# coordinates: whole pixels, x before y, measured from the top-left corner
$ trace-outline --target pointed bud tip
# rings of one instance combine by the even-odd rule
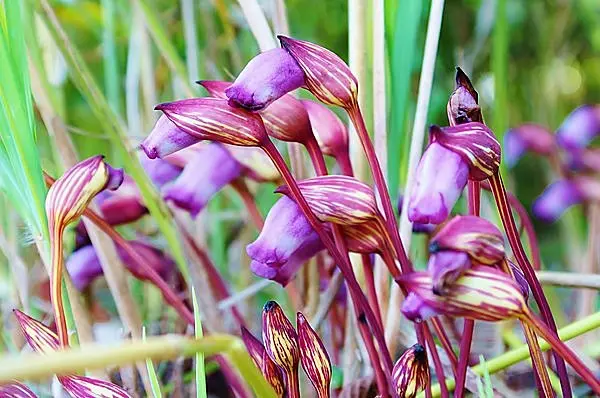
[[[271,300],[269,301],[267,301],[264,306],[263,309],[264,312],[269,312],[279,307],[279,306],[275,301]]]

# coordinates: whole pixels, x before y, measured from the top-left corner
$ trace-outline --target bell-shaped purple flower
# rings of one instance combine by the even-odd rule
[[[134,222],[149,212],[142,202],[142,198],[134,181],[130,176],[125,175],[122,183],[118,189],[114,191],[103,191],[97,195],[96,199],[99,205],[100,210],[105,220],[112,225],[117,225]]]
[[[570,113],[557,130],[557,139],[559,144],[566,149],[574,149],[586,147],[594,138],[600,134],[600,105],[583,105]]]
[[[530,151],[542,155],[548,155],[556,150],[555,136],[545,128],[541,126],[533,124],[524,124],[507,132],[504,138],[504,160],[509,167],[513,167],[524,154]]]
[[[139,158],[143,168],[156,187],[159,188],[175,179],[175,178],[181,174],[182,168],[160,158],[150,158],[141,153]]]
[[[410,221],[423,224],[439,224],[445,220],[465,187],[469,176],[469,167],[461,156],[433,141],[425,151],[416,171],[415,182],[411,192],[408,210],[408,217]]]
[[[257,275],[277,282],[285,286],[292,278],[298,269],[309,259],[324,248],[318,234],[314,231],[297,204],[291,199],[285,196],[277,201],[270,210],[266,218],[264,226],[258,238],[246,248],[247,253],[252,260],[251,269]]]
[[[188,211],[195,217],[205,206],[211,198],[225,186],[235,179],[239,177],[242,171],[242,167],[223,146],[217,143],[211,143],[202,148],[186,166],[183,171],[177,179],[163,188],[162,192],[164,199],[174,202],[176,206]]]
[[[202,139],[186,133],[179,128],[165,115],[161,115],[152,131],[144,141],[140,145],[143,150],[150,159],[160,158],[183,149],[200,141]]]
[[[410,320],[415,322],[419,322],[424,321],[439,314],[437,310],[432,307],[424,300],[419,296],[411,291],[407,296],[403,302],[401,307],[401,311],[406,318]]]
[[[245,67],[231,86],[226,89],[226,94],[231,103],[253,111],[262,110],[271,103],[285,94],[298,88],[304,84],[304,73],[292,56],[285,49],[277,48],[262,53],[253,58]]]
[[[444,295],[448,286],[457,280],[462,274],[471,265],[469,257],[465,252],[450,250],[444,250],[432,254],[429,259],[428,264],[428,270],[431,274],[433,285],[433,292],[438,295]]]
[[[559,180],[547,187],[544,191],[535,201],[532,209],[535,216],[546,222],[554,222],[571,206],[582,203],[585,199],[577,184],[569,180]]]

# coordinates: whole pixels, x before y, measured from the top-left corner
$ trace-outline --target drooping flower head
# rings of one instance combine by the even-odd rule
[[[332,375],[331,363],[327,352],[319,336],[310,325],[302,313],[298,312],[297,317],[298,340],[301,362],[307,376],[316,390],[318,398],[328,398],[330,395],[330,386]]]
[[[252,260],[251,269],[258,276],[273,280],[285,286],[305,262],[324,248],[321,240],[295,202],[287,197],[281,197],[273,206],[266,217],[264,226],[258,238],[246,248],[247,253]]]
[[[596,201],[600,200],[600,184],[595,178],[586,176],[580,176],[570,179],[558,180],[547,187],[544,191],[535,201],[532,209],[535,216],[546,222],[555,222],[569,207],[588,201]]]
[[[406,398],[413,398],[421,391],[423,391],[430,382],[430,374],[426,349],[421,344],[415,344],[404,352],[395,364],[392,372],[392,376],[398,396]]]
[[[449,99],[447,106],[447,112],[449,121],[451,126],[472,122],[478,122],[483,123],[483,119],[480,106],[478,104],[478,93],[474,88],[469,78],[462,70],[463,69],[457,67],[456,80],[456,85],[454,90]]]
[[[261,110],[285,94],[298,88],[304,84],[304,74],[292,56],[285,49],[277,48],[262,53],[254,57],[241,72],[233,84],[225,90],[227,96],[232,103],[253,111]]]
[[[64,389],[73,397],[101,397],[124,398],[130,398],[130,395],[122,388],[112,383],[102,380],[89,377],[74,375],[65,375],[57,377]],[[36,352],[40,354],[46,354],[62,349],[57,335],[42,323],[18,310],[13,310],[14,314],[24,335],[29,346]]]
[[[111,225],[120,225],[136,221],[149,212],[143,203],[141,195],[133,179],[129,176],[125,175],[122,183],[119,188],[113,191],[102,191],[97,196],[98,205],[104,219]]]
[[[570,113],[565,119],[557,131],[557,138],[558,144],[567,149],[579,149],[587,147],[595,137],[600,134],[600,105],[583,105]]]
[[[185,133],[179,128],[165,115],[162,115],[157,121],[153,129],[146,139],[139,145],[150,159],[162,158],[170,154],[201,141],[201,138]]]
[[[441,295],[445,295],[448,291],[453,283],[472,265],[468,255],[461,251],[447,250],[432,253],[428,261],[428,270],[431,275],[432,283],[432,290],[434,294]]]
[[[504,160],[509,167],[513,167],[524,154],[530,151],[542,155],[549,155],[556,150],[556,143],[555,136],[545,128],[541,126],[533,124],[524,124],[507,132],[504,137]]]
[[[242,167],[221,144],[212,143],[202,147],[185,167],[182,173],[172,182],[162,188],[161,193],[166,201],[171,201],[177,206],[188,211],[195,217],[206,205],[211,198],[225,186],[240,176],[242,172]]]

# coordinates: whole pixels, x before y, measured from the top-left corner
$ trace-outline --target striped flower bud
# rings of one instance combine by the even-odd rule
[[[282,46],[293,57],[304,73],[305,85],[316,98],[323,103],[340,106],[346,108],[350,108],[357,105],[358,84],[356,79],[344,61],[334,53],[318,45],[305,41],[298,40],[283,36],[278,36]]]
[[[555,135],[542,126],[531,124],[525,124],[509,130],[504,137],[504,144],[503,148],[504,160],[508,167],[513,167],[524,154],[528,152],[533,152],[542,155],[551,155],[556,149],[556,142]]]
[[[255,337],[248,329],[243,326],[241,328],[241,336],[245,346],[250,356],[257,367],[262,370],[264,366],[263,357],[265,350],[263,345],[260,340]]]
[[[157,121],[153,129],[140,146],[149,159],[163,158],[164,157],[201,141],[201,138],[185,133],[179,128],[166,116],[162,115]]]
[[[402,312],[410,319],[414,321],[422,321],[436,314],[440,314],[477,320],[490,321],[499,321],[511,318],[526,316],[527,310],[524,298],[519,285],[502,272],[487,266],[477,266],[465,271],[462,276],[447,289],[447,294],[440,296],[433,293],[433,281],[429,273],[423,272],[417,272],[401,276],[398,280],[405,287],[408,292],[413,294],[411,301],[407,300],[403,303]]]
[[[500,145],[493,133],[488,127],[481,123],[477,122],[472,122],[450,127],[444,127],[432,126],[430,129],[430,135],[432,142],[436,142],[448,149],[460,155],[469,166],[469,178],[478,181],[484,180],[497,173],[499,169],[501,156],[501,150]]]
[[[585,148],[590,144],[592,140],[600,134],[600,105],[583,105],[572,111],[565,119],[557,131],[557,143],[568,150]]]
[[[240,108],[230,107],[225,99],[207,97],[186,99],[158,105],[154,108],[163,112],[183,133],[202,140],[210,140],[233,145],[246,146],[260,146],[266,139],[266,131],[260,116]]]
[[[276,396],[282,398],[286,396],[286,387],[282,371],[273,361],[265,350],[263,353],[263,367],[262,372],[265,378],[273,388],[276,394]]]
[[[125,390],[115,384],[94,378],[75,375],[68,375],[64,376],[58,376],[58,380],[66,391],[73,397],[100,397],[129,398],[130,396]],[[45,354],[59,350],[61,346],[58,339],[58,336],[42,323],[18,310],[13,310],[16,318],[28,344],[34,351],[41,354]]]
[[[262,316],[263,323],[262,327],[263,341],[266,351],[275,364],[283,370],[287,377],[292,374],[297,374],[300,357],[297,334],[293,326],[279,305],[274,301],[268,301],[264,306]]]
[[[54,310],[60,342],[64,346],[68,346],[68,334],[63,305],[61,284],[63,265],[63,233],[66,226],[75,221],[81,216],[92,199],[100,192],[105,189],[116,190],[123,181],[123,170],[114,169],[103,160],[103,156],[94,156],[78,163],[62,175],[51,187],[48,192],[45,204],[49,227],[51,250],[51,298]]]
[[[328,398],[330,395],[330,386],[332,375],[332,370],[329,356],[319,336],[310,325],[302,313],[298,312],[297,317],[298,341],[301,362],[307,376],[317,392],[318,398]]]
[[[335,113],[322,104],[309,100],[301,100],[302,103],[307,111],[314,134],[324,154],[331,156],[337,159],[340,157],[347,156],[349,149],[349,141],[348,132],[346,126],[338,117]]]
[[[226,94],[230,102],[253,111],[258,111],[263,109],[273,102],[287,93],[301,87],[304,83],[304,74],[292,56],[285,49],[277,48],[262,53],[254,57],[245,67],[231,86],[226,89]]]
[[[405,398],[414,398],[419,392],[423,391],[430,382],[430,374],[426,349],[421,344],[415,344],[404,352],[395,364],[392,372],[392,376],[398,396]]]
[[[275,391],[278,397],[283,397],[285,392],[285,387],[283,377],[281,371],[270,358],[267,354],[262,343],[244,327],[242,326],[241,332],[243,341],[249,353],[255,364],[261,371],[267,380],[271,385]]]
[[[451,126],[472,122],[478,122],[483,123],[483,119],[480,106],[478,104],[478,93],[474,88],[468,76],[463,72],[461,68],[457,68],[456,77],[456,84],[454,92],[450,96],[447,106],[448,119]]]
[[[25,385],[21,383],[13,380],[10,384],[0,385],[0,397],[21,398],[37,398],[37,396],[30,388]]]
[[[441,227],[439,231],[431,239],[429,248],[431,253],[436,253],[441,251],[450,250],[463,252],[479,263],[487,265],[491,265],[497,263],[505,257],[504,241],[502,233],[494,224],[483,218],[475,216],[468,215],[464,216],[456,216],[447,223]]]
[[[260,114],[262,118],[268,134],[272,137],[282,141],[291,142],[296,142],[304,144],[311,139],[313,134],[308,114],[302,103],[290,94],[285,94],[278,99],[272,102],[268,107],[261,109]],[[199,83],[209,91],[210,95],[219,98],[226,98],[225,89],[230,83],[215,81],[203,81]]]

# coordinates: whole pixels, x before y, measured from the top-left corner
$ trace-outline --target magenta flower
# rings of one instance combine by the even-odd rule
[[[532,210],[534,215],[545,222],[554,222],[569,208],[574,205],[582,203],[585,199],[577,184],[570,180],[560,180],[553,183],[545,189],[543,193],[535,200]]]
[[[545,128],[541,126],[533,124],[524,124],[507,132],[504,138],[504,160],[509,167],[513,167],[524,154],[529,151],[542,155],[548,155],[555,151],[556,147],[555,136]]]
[[[596,105],[583,105],[570,113],[557,130],[557,140],[560,145],[567,149],[574,149],[587,147],[594,138],[600,134],[600,106]]]
[[[423,224],[438,224],[444,221],[449,215],[452,208],[466,185],[469,174],[469,168],[466,162],[457,154],[435,142],[427,147],[416,170],[415,181],[410,197],[408,209],[408,217],[410,221]]]
[[[440,295],[444,295],[447,291],[448,286],[456,281],[471,264],[469,257],[466,253],[460,251],[448,250],[444,250],[432,254],[429,259],[428,264],[428,270],[431,275],[433,286],[433,293]]]
[[[199,142],[201,138],[186,134],[179,128],[166,116],[162,115],[156,123],[154,128],[145,140],[140,145],[143,150],[149,159],[161,158],[165,156],[178,151],[195,143]]]
[[[81,291],[87,288],[94,280],[102,275],[103,271],[95,249],[91,244],[83,247],[72,253],[66,262],[66,268],[70,275],[76,288]],[[139,241],[131,241],[130,243],[133,247],[144,259],[161,277],[166,280],[175,267],[173,260],[154,247]],[[141,280],[150,280],[142,269],[140,269],[137,263],[131,259],[126,251],[118,246],[117,251],[119,256],[126,268],[137,278]]]
[[[105,220],[112,225],[118,225],[133,222],[139,219],[143,216],[148,213],[148,209],[144,205],[138,189],[133,179],[129,176],[125,175],[122,183],[116,191],[102,191],[97,196],[97,200],[101,212]]]
[[[419,296],[411,291],[407,296],[402,304],[401,311],[406,318],[413,321],[418,322],[431,318],[435,316],[439,315],[439,312]]]
[[[252,260],[251,269],[258,276],[275,281],[285,286],[291,279],[299,268],[309,259],[324,248],[319,237],[294,201],[284,196],[275,203],[267,215],[264,226],[258,238],[246,248],[247,253]]]
[[[271,103],[285,94],[298,88],[304,84],[304,73],[290,54],[282,48],[277,48],[262,53],[253,58],[245,67],[231,86],[226,89],[226,94],[231,103],[253,111],[263,110]]]
[[[174,202],[177,206],[190,212],[195,218],[212,197],[225,186],[241,175],[242,167],[229,153],[223,146],[217,143],[212,143],[203,147],[187,165],[177,179],[163,187],[162,194],[165,200]]]
[[[160,158],[150,158],[142,154],[139,157],[139,158],[143,168],[148,176],[157,188],[160,188],[181,174],[182,168],[167,161]]]

